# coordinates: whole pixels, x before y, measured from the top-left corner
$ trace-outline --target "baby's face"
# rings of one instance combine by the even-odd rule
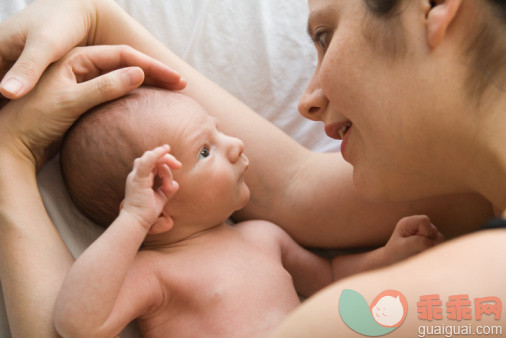
[[[235,211],[245,206],[249,200],[250,192],[244,180],[244,174],[250,163],[244,153],[244,145],[241,140],[225,135],[218,130],[218,121],[207,113],[204,109],[194,102],[188,102],[176,112],[176,118],[172,120],[170,128],[173,142],[168,143],[171,147],[171,152],[184,166],[180,169],[173,172],[174,179],[179,183],[180,188],[168,205],[169,212],[176,219],[184,219],[188,221],[214,225],[222,222]]]

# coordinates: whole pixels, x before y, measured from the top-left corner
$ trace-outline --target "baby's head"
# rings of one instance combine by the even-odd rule
[[[166,206],[175,223],[175,227],[185,223],[206,227],[221,223],[234,211],[243,207],[249,199],[249,191],[242,177],[249,163],[243,153],[244,147],[242,141],[219,133],[216,128],[217,120],[209,115],[198,103],[183,94],[149,88],[141,88],[120,99],[98,106],[81,117],[68,132],[63,142],[60,157],[63,178],[73,202],[86,216],[98,224],[108,226],[118,215],[121,202],[124,198],[126,177],[132,168],[134,159],[141,156],[143,152],[163,144],[169,144],[173,155],[183,164],[182,168],[173,172],[173,177],[179,184],[179,190]]]

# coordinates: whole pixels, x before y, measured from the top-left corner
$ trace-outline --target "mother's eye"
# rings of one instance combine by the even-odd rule
[[[201,150],[199,156],[199,160],[206,158],[209,156],[210,156],[210,150],[208,146],[204,146]]]
[[[314,43],[318,45],[323,51],[326,51],[329,45],[330,41],[331,34],[328,30],[322,29],[317,29],[315,32],[313,39]]]

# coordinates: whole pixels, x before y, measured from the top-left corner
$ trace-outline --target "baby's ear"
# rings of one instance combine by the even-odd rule
[[[169,231],[173,228],[174,224],[174,222],[170,215],[162,213],[157,219],[151,228],[149,229],[148,234],[154,235]]]

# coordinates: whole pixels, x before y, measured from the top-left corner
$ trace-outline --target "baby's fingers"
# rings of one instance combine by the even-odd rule
[[[405,239],[406,242],[404,243],[405,249],[405,257],[408,257],[424,251],[432,247],[437,244],[435,241],[429,238],[420,236],[413,236]]]
[[[157,165],[157,173],[158,177],[160,177],[162,181],[161,185],[159,189],[161,194],[168,199],[172,198],[177,191],[179,187],[176,181],[173,181],[172,173],[169,167],[164,163]]]
[[[423,215],[416,215],[414,216],[404,217],[398,222],[396,227],[394,231],[395,234],[401,237],[408,237],[416,235],[422,235],[431,233],[431,224],[430,220],[427,216]]]
[[[182,167],[182,163],[177,160],[174,156],[168,153],[166,153],[160,158],[158,162],[161,163],[166,164],[169,168],[174,169],[179,169]]]
[[[134,171],[136,172],[136,176],[140,178],[148,178],[152,174],[155,169],[156,165],[159,161],[162,156],[170,151],[170,147],[168,145],[164,145],[156,148],[152,150],[147,151],[139,158],[134,161]]]
[[[429,222],[428,223],[424,222],[423,223],[419,223],[418,228],[416,235],[428,238],[429,239],[437,242],[441,242],[444,238],[442,234],[439,231],[436,226]]]
[[[179,184],[175,181],[167,181],[162,184],[159,189],[158,193],[162,195],[166,201],[170,200],[177,192],[179,188]]]
[[[156,173],[161,180],[162,178],[162,183],[164,183],[172,181],[173,177],[172,172],[168,166],[164,163],[157,163],[156,167],[157,167]]]

